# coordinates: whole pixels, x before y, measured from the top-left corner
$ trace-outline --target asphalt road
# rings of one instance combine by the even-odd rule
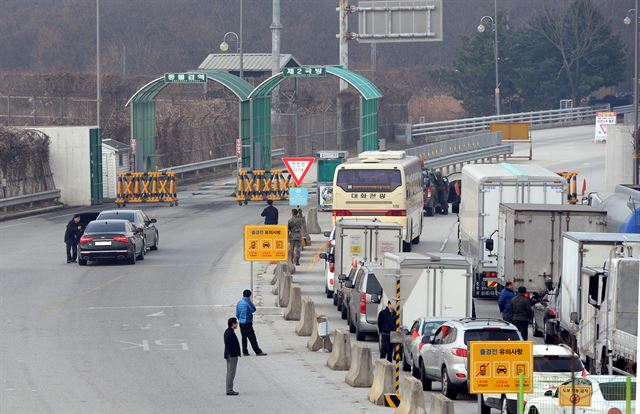
[[[144,209],[157,220],[160,231],[160,251],[150,253],[134,266],[114,263],[83,267],[66,263],[63,240],[64,227],[74,209],[0,223],[0,323],[0,413],[103,413],[350,412],[389,412],[366,402],[366,390],[351,389],[343,383],[344,373],[326,373],[323,357],[305,351],[303,341],[287,333],[293,329],[269,315],[277,313],[260,277],[256,276],[256,301],[260,307],[256,328],[268,358],[241,358],[236,386],[242,395],[232,398],[224,396],[224,361],[222,357],[222,333],[243,288],[249,285],[248,266],[240,257],[241,225],[259,221],[259,206],[238,207],[230,198],[223,197],[230,190],[205,188],[197,195],[182,192],[180,207],[157,206]],[[601,144],[591,143],[593,126],[534,132],[534,161],[557,169],[574,169],[588,179],[590,191],[601,185],[604,157]],[[451,216],[426,219],[429,232],[415,251],[455,251],[455,217]],[[496,316],[495,302],[483,301],[476,304],[479,316]],[[474,412],[474,397],[463,397],[455,412]],[[305,261],[311,260],[313,250],[305,250]]]

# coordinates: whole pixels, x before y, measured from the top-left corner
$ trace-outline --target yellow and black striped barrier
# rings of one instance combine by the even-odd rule
[[[394,347],[394,359],[395,363],[394,384],[394,394],[384,394],[385,399],[384,400],[385,406],[397,408],[400,403],[400,396],[399,392],[400,380],[400,369],[401,347],[401,343],[396,343]],[[395,305],[396,325],[396,332],[399,336],[401,332],[400,326],[401,324],[401,314],[400,310],[401,304],[401,286],[400,277],[396,277],[396,293],[395,297],[396,301]]]
[[[269,171],[261,170],[253,170],[239,169],[238,174],[237,185],[235,197],[240,206],[249,202],[273,200],[272,201],[288,200],[290,183],[290,177],[285,177],[282,170],[273,170]]]
[[[123,207],[130,203],[160,203],[165,202],[170,204],[170,206],[178,206],[176,177],[174,172],[156,172],[124,172],[118,174],[117,185],[117,196],[115,202],[118,207]]]

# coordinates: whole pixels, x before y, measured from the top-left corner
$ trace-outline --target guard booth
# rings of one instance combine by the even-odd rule
[[[347,160],[348,156],[348,151],[318,151],[313,154],[317,160],[317,185],[318,205],[320,210],[325,211],[329,211],[332,209],[333,195],[333,179],[336,168]]]

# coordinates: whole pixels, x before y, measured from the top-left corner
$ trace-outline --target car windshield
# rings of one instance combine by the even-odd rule
[[[99,233],[121,233],[126,231],[126,227],[124,222],[114,221],[94,221],[89,224],[84,234]]]
[[[563,372],[577,372],[582,371],[583,367],[582,363],[577,356],[566,356],[547,355],[543,356],[534,356],[534,372],[552,372],[556,373]]]
[[[491,329],[474,329],[465,331],[464,336],[464,342],[468,347],[468,343],[472,341],[496,341],[517,340],[521,340],[517,330]]]
[[[606,382],[599,384],[601,393],[605,401],[623,401],[627,398],[626,391],[626,382],[623,377],[622,380],[618,381]],[[631,394],[630,398],[632,402],[636,400],[636,386],[635,381],[631,381]]]
[[[338,172],[337,179],[337,185],[343,190],[349,192],[391,192],[400,186],[402,181],[400,169],[343,169]]]
[[[435,332],[445,321],[441,321],[425,321],[423,324],[423,335],[432,336],[433,336]]]
[[[132,222],[136,221],[135,220],[135,213],[131,212],[102,212],[98,217],[99,220],[108,219],[117,219],[128,220]]]

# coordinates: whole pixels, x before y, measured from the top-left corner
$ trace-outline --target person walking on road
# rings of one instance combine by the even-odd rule
[[[528,340],[528,326],[533,314],[532,306],[530,300],[525,295],[527,287],[521,286],[518,289],[518,293],[511,302],[513,314],[513,323],[521,333],[523,340]]]
[[[243,291],[243,298],[236,304],[236,316],[239,322],[242,341],[242,347],[243,355],[248,356],[249,354],[247,342],[250,342],[253,350],[258,356],[266,356],[267,354],[262,351],[259,346],[257,340],[253,327],[253,313],[257,310],[251,299],[252,292],[247,289]]]
[[[77,248],[79,241],[81,229],[80,223],[80,215],[76,214],[67,224],[64,237],[64,241],[66,245],[67,263],[71,263],[76,261],[77,257]]]
[[[380,340],[380,359],[386,359],[390,362],[392,362],[393,354],[393,349],[390,340],[390,336],[391,332],[396,330],[396,315],[391,301],[388,301],[387,307],[379,312],[377,322]]]
[[[277,225],[278,223],[278,210],[277,208],[273,206],[273,202],[272,200],[268,200],[267,202],[268,206],[262,211],[261,216],[265,218],[264,220],[264,224],[267,225]]]
[[[295,265],[300,265],[301,244],[304,236],[303,233],[303,222],[300,214],[298,214],[298,209],[292,209],[292,218],[288,222],[288,230],[289,248],[291,260]]]
[[[228,319],[228,327],[224,333],[224,357],[227,363],[226,384],[226,395],[231,396],[235,396],[240,394],[234,390],[233,384],[236,372],[237,364],[240,357],[240,346],[236,335],[234,331],[238,326],[238,320],[234,317]]]
[[[513,283],[509,281],[505,285],[504,289],[501,291],[498,302],[499,309],[505,321],[510,322],[512,321],[513,312],[512,311],[512,301],[515,296],[513,289]]]

